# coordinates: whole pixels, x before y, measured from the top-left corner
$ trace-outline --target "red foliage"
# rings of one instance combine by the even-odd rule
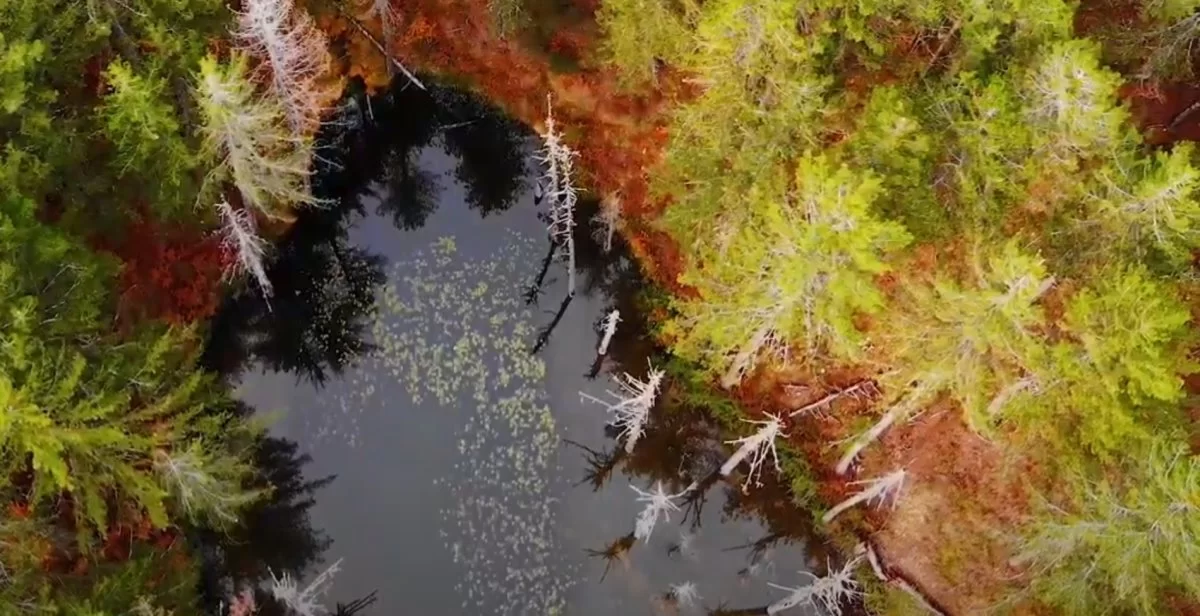
[[[577,30],[567,29],[563,29],[555,32],[549,42],[549,46],[550,50],[561,55],[577,61],[582,59],[589,46],[589,42],[585,34]]]
[[[136,321],[144,319],[160,319],[172,324],[184,325],[213,316],[218,306],[223,274],[232,259],[216,236],[202,234],[198,229],[179,226],[162,226],[146,216],[128,226],[123,241],[112,247],[101,241],[101,246],[121,259],[122,266],[118,284],[119,301],[118,316],[123,321]]]

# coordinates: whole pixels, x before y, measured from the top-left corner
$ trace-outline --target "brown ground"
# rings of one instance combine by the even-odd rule
[[[678,75],[665,75],[656,86],[633,92],[620,90],[611,71],[587,57],[596,33],[588,0],[579,0],[567,13],[537,17],[543,36],[508,41],[493,34],[485,0],[393,0],[403,20],[393,52],[411,68],[459,77],[525,123],[539,128],[545,121],[547,92],[552,96],[555,115],[580,155],[579,167],[588,174],[589,186],[603,196],[620,196],[626,217],[624,231],[641,262],[658,282],[677,292],[687,293],[675,280],[683,264],[673,241],[649,225],[667,203],[647,193],[647,171],[658,161],[667,136],[667,116],[674,105],[690,96]],[[910,476],[895,510],[849,511],[833,523],[833,535],[870,540],[884,560],[887,570],[914,585],[934,606],[951,614],[978,614],[1021,588],[1021,572],[1009,566],[1011,539],[1029,504],[1022,479],[1035,471],[969,430],[954,407],[939,404],[908,424],[895,427],[867,453],[857,477],[837,477],[832,470],[839,442],[876,419],[869,400],[839,400],[830,410],[800,419],[789,430],[791,442],[806,455],[818,477],[820,496],[831,505],[855,491],[847,482],[904,467]],[[785,374],[761,375],[735,392],[751,416],[767,410],[795,409],[864,378],[855,371],[792,370]],[[1200,138],[1200,122],[1194,121],[1166,130],[1178,113],[1200,97],[1200,87],[1153,88],[1142,85],[1125,88],[1133,114],[1153,142]],[[376,86],[387,82],[382,55],[346,24],[327,17],[322,25],[348,46],[349,70]],[[913,70],[928,70],[938,58],[913,63]],[[911,48],[913,58],[933,55]],[[1018,606],[1017,613],[1033,613],[1033,607]],[[1081,19],[1099,19],[1086,11]]]

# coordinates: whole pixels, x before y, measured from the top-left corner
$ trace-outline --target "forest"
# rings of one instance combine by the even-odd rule
[[[5,290],[0,327],[0,614],[121,615],[315,613],[312,596],[327,579],[296,587],[323,538],[299,521],[296,536],[270,536],[274,555],[249,554],[234,540],[271,532],[274,517],[298,516],[321,481],[301,478],[305,458],[234,397],[208,341],[226,327],[259,327],[276,310],[295,321],[350,320],[293,298],[344,295],[340,308],[368,302],[380,266],[334,237],[304,237],[300,213],[323,211],[340,196],[313,183],[315,170],[336,157],[328,137],[351,124],[357,88],[375,92],[393,80],[422,88],[425,73],[459,81],[547,136],[551,197],[561,203],[560,164],[601,201],[600,223],[625,238],[656,289],[646,294],[656,341],[669,352],[666,395],[704,400],[742,434],[722,476],[748,461],[747,489],[761,473],[777,473],[840,549],[869,552],[872,567],[859,566],[861,608],[877,613],[1189,614],[1200,608],[1200,407],[1196,406],[1200,222],[1200,89],[1197,82],[1200,0],[809,0],[3,0],[0,6],[0,286]],[[251,353],[320,381],[362,352],[361,332],[348,332],[330,355],[292,347],[303,335],[263,331]],[[326,264],[286,279],[272,273],[282,260],[336,260],[351,278],[325,276]],[[577,226],[569,206],[551,228],[567,250]],[[652,368],[649,382],[626,381],[651,407],[663,373]],[[242,324],[215,319],[226,301],[253,307]],[[332,258],[285,236],[328,246]]]

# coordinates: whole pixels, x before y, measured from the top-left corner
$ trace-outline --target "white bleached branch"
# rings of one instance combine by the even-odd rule
[[[866,486],[863,490],[839,503],[832,508],[823,516],[822,521],[827,524],[844,511],[859,504],[875,502],[881,504],[891,499],[893,509],[899,498],[899,494],[903,488],[907,475],[906,471],[902,469],[877,478],[853,482],[852,484]]]
[[[281,578],[277,578],[273,572],[269,570],[272,579],[271,592],[275,599],[281,602],[294,613],[300,616],[316,616],[320,614],[328,614],[329,610],[320,602],[320,598],[327,593],[334,577],[339,572],[342,560],[340,558],[320,574],[309,584],[303,589],[299,588],[296,580],[286,573]]]
[[[846,397],[856,399],[872,395],[876,390],[874,383],[868,380],[864,380],[846,388],[830,393],[815,401],[797,409],[789,413],[789,418],[812,411],[820,412],[839,399]]]
[[[603,335],[597,351],[599,355],[605,355],[616,331],[617,325],[621,321],[619,310],[614,309],[606,316],[603,325]]]
[[[399,20],[399,16],[398,12],[392,5],[392,0],[367,0],[369,5],[368,10],[369,15],[379,20],[380,26],[380,30],[385,53],[389,52],[393,42],[395,25]],[[387,65],[390,76],[394,67],[390,61]]]
[[[850,447],[840,459],[835,468],[838,474],[844,475],[863,450],[879,438],[903,415],[907,414],[908,407],[902,404],[898,404],[893,406],[868,430],[854,439]]]
[[[330,56],[324,34],[315,25],[307,12],[294,6],[294,0],[242,0],[234,35],[239,47],[260,60],[258,77],[270,85],[271,90],[281,103],[290,127],[296,135],[309,134],[317,128],[326,105],[331,100],[330,93],[321,83],[330,67]]]
[[[740,446],[726,461],[719,470],[720,476],[727,477],[746,459],[750,459],[750,468],[743,486],[743,491],[747,490],[752,481],[756,486],[762,486],[760,481],[762,466],[769,454],[778,473],[780,469],[775,443],[781,432],[783,424],[779,416],[767,414],[768,420],[742,420],[748,423],[761,426],[755,433],[745,437],[727,442],[729,444],[735,444]]]
[[[254,493],[247,492],[237,483],[226,480],[214,473],[202,454],[195,449],[170,452],[158,449],[154,454],[152,465],[161,482],[177,500],[179,505],[189,517],[197,518],[203,515],[209,515],[223,523],[235,523],[238,519],[238,510],[254,499]]]
[[[649,492],[641,490],[635,486],[629,486],[638,493],[637,502],[647,504],[637,516],[635,526],[635,539],[643,541],[648,540],[660,516],[665,521],[669,521],[669,514],[680,510],[679,506],[675,504],[674,500],[681,498],[694,487],[694,484],[678,494],[669,494],[664,491],[661,481],[657,481],[654,490]]]
[[[630,453],[644,432],[649,413],[654,406],[664,373],[651,365],[645,381],[625,373],[615,378],[620,388],[620,393],[608,392],[613,401],[606,401],[581,392],[581,399],[603,404],[614,417],[611,423],[621,429],[620,435],[625,441],[625,450]]]
[[[549,204],[550,222],[548,228],[552,239],[563,247],[563,255],[567,262],[568,274],[568,294],[575,295],[575,280],[574,211],[578,196],[573,181],[573,166],[575,154],[562,140],[554,119],[548,94],[546,128],[543,137],[543,146],[538,160],[545,165],[546,171],[542,178]]]
[[[797,587],[786,587],[772,583],[768,583],[771,587],[790,592],[788,596],[768,606],[766,613],[771,616],[802,604],[823,608],[825,612],[837,616],[842,615],[842,607],[848,600],[861,594],[857,583],[853,577],[853,572],[860,562],[860,556],[848,561],[839,569],[830,571],[827,575],[818,577],[808,572],[800,572],[812,578],[811,584]]]
[[[680,606],[686,609],[694,608],[700,605],[701,597],[699,594],[697,586],[694,582],[688,581],[682,583],[672,584],[669,588],[669,596]]]
[[[215,206],[222,222],[221,232],[222,244],[230,253],[236,256],[236,260],[227,274],[249,273],[257,282],[264,295],[268,296],[272,295],[272,286],[267,276],[263,261],[265,254],[265,243],[257,234],[253,217],[247,209],[235,210],[226,202],[222,201]]]
[[[616,195],[601,200],[598,213],[592,217],[591,222],[593,229],[592,236],[595,241],[601,244],[603,251],[607,253],[611,250],[613,238],[616,230],[620,224],[621,218],[621,201]]]

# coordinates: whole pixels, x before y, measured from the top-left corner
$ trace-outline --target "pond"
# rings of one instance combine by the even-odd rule
[[[607,253],[593,237],[587,221],[596,204],[581,204],[576,233],[580,290],[568,301],[565,265],[550,245],[538,195],[537,136],[466,94],[444,85],[426,91],[399,87],[380,97],[348,99],[314,185],[327,207],[302,214],[279,244],[270,274],[275,294],[267,301],[251,289],[229,299],[215,323],[205,362],[230,376],[242,401],[268,418],[277,453],[287,460],[282,521],[261,518],[257,532],[273,536],[260,551],[291,549],[296,557],[263,556],[268,565],[306,580],[340,559],[327,606],[375,594],[364,614],[560,614],[759,613],[786,593],[768,585],[799,586],[808,580],[800,571],[823,568],[826,554],[808,535],[807,518],[776,485],[743,493],[740,485],[710,480],[728,451],[719,428],[703,414],[660,398],[644,438],[626,454],[599,403],[624,372],[641,379],[652,364],[666,361],[650,340],[637,310],[644,285],[618,239]],[[639,490],[650,491],[659,480],[671,494],[703,481],[702,497],[687,499],[643,541],[633,537]],[[615,308],[622,318],[606,356],[597,355],[601,320]],[[261,542],[252,522],[242,542]],[[299,526],[287,540],[286,525]]]

